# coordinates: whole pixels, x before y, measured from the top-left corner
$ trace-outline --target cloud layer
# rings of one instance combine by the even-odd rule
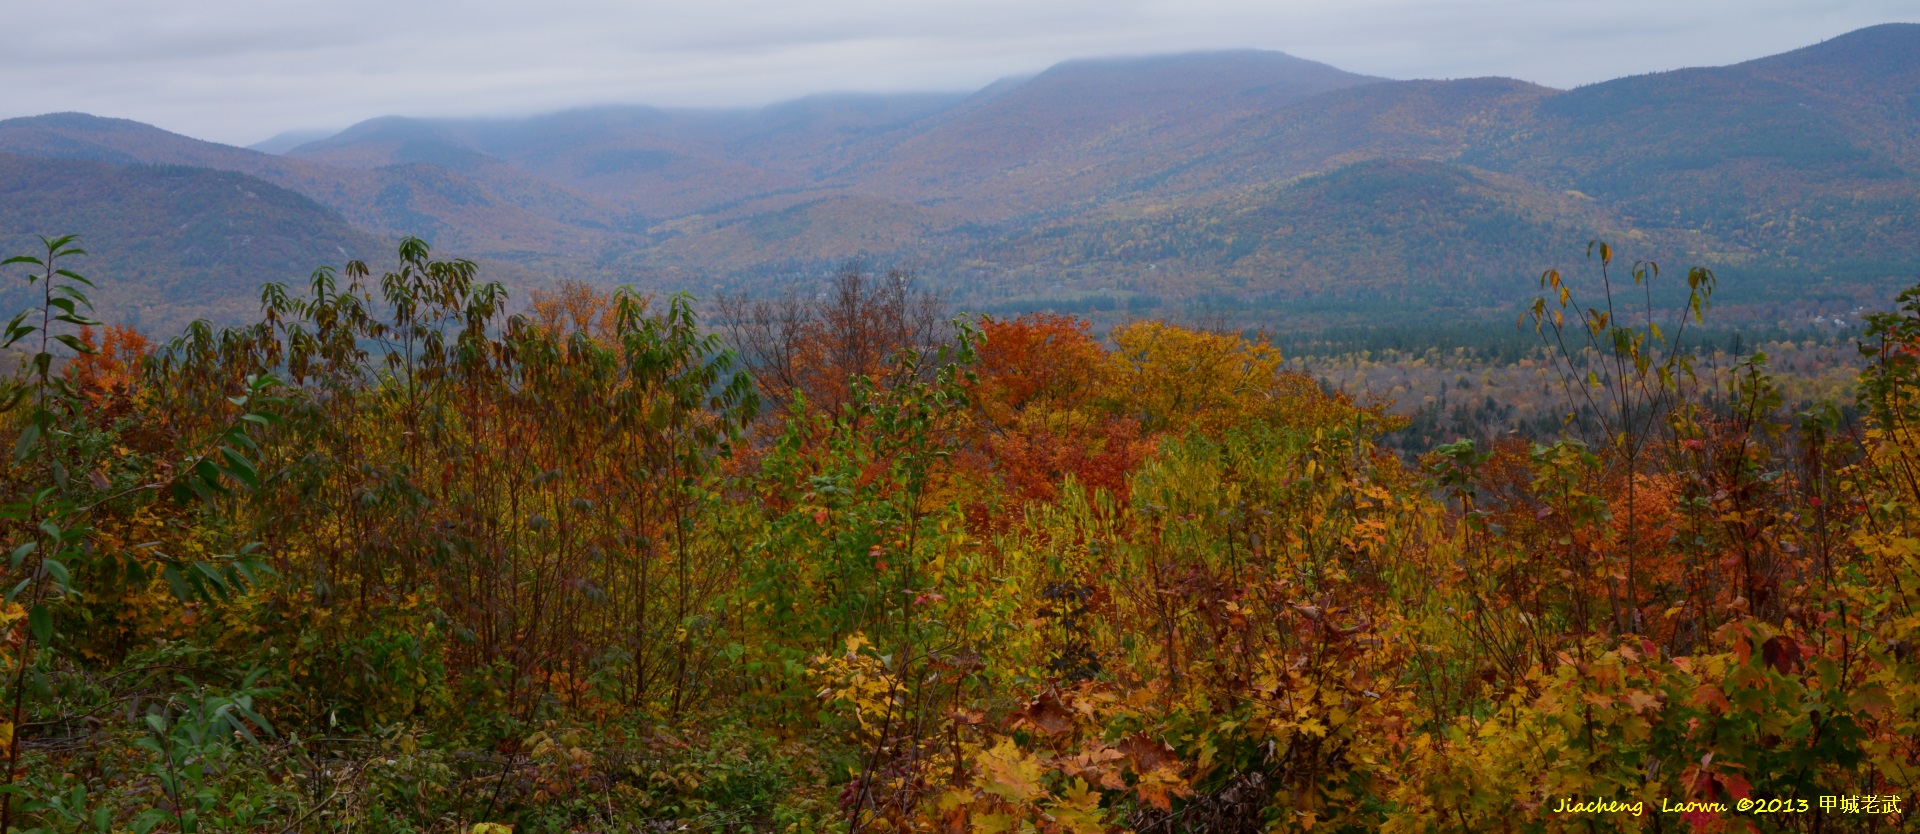
[[[657,0],[474,0],[470,2],[345,0],[71,0],[16,5],[1,16],[15,36],[0,57],[0,118],[67,110],[136,119],[197,137],[243,145],[291,128],[340,127],[374,115],[514,115],[599,103],[720,106],[754,105],[821,91],[965,90],[1076,57],[1250,47],[1281,50],[1350,70],[1397,78],[1505,75],[1562,87],[1678,67],[1729,63],[1784,51],[1875,23],[1918,20],[1909,0],[1055,0],[866,0],[661,2]]]

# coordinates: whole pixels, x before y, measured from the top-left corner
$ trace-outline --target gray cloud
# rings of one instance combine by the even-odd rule
[[[1277,49],[1355,71],[1400,78],[1506,75],[1562,87],[1677,67],[1729,63],[1783,51],[1875,23],[1919,19],[1908,0],[989,0],[822,0],[818,2],[606,0],[425,2],[404,0],[70,0],[14,5],[0,19],[17,36],[0,56],[0,118],[70,109],[135,119],[203,138],[244,144],[286,129],[346,125],[375,115],[509,115],[600,103],[730,106],[758,104],[819,91],[962,90],[1075,57],[1249,47]]]

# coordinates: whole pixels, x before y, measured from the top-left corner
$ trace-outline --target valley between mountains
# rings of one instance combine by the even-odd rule
[[[316,141],[274,140],[249,149],[204,142],[131,121],[70,113],[0,121],[0,236],[13,252],[38,233],[79,233],[89,242],[107,316],[165,330],[198,316],[237,321],[257,305],[250,288],[264,280],[299,281],[315,267],[389,251],[392,238],[417,234],[443,253],[472,258],[513,286],[536,287],[564,277],[649,290],[770,294],[815,286],[850,258],[911,271],[963,309],[1006,313],[1048,309],[1108,320],[1139,313],[1230,319],[1246,326],[1321,327],[1362,321],[1509,320],[1547,267],[1579,271],[1587,240],[1609,239],[1628,257],[1717,270],[1724,316],[1780,325],[1884,300],[1920,267],[1920,24],[1887,24],[1744,64],[1641,75],[1563,91],[1512,79],[1386,80],[1272,52],[1247,51],[1074,61],[967,94],[822,95],[750,110],[683,110],[614,105],[518,119],[373,119]]]

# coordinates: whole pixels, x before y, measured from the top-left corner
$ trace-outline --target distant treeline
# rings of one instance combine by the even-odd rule
[[[1511,322],[1468,321],[1444,324],[1334,327],[1322,330],[1269,333],[1270,340],[1288,357],[1322,357],[1368,352],[1414,352],[1467,350],[1485,364],[1507,364],[1539,354],[1544,344],[1531,327],[1517,327]],[[1761,325],[1745,328],[1695,329],[1684,333],[1682,342],[1696,353],[1747,354],[1760,344],[1786,341],[1817,344],[1839,344],[1858,339],[1861,329],[1852,326],[1822,330]]]

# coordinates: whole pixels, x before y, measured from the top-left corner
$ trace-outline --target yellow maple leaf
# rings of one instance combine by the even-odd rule
[[[1047,793],[1041,783],[1042,769],[1040,762],[1019,748],[1009,738],[1002,738],[995,747],[980,754],[980,763],[986,782],[984,788],[987,792],[1016,803],[1025,803]]]
[[[1077,834],[1103,834],[1106,830],[1099,807],[1101,793],[1091,789],[1084,780],[1076,778],[1062,792],[1060,802],[1051,810],[1051,816],[1066,829]]]

